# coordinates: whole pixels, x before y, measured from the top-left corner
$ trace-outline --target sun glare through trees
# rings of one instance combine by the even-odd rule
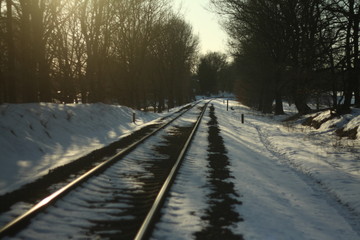
[[[76,1],[44,0],[9,0],[1,2],[0,55],[0,101],[17,103],[32,102],[48,102],[55,101],[69,103],[80,101],[84,103],[98,102],[117,103],[139,108],[145,107],[151,104],[158,106],[159,110],[163,108],[166,100],[170,107],[189,101],[191,94],[190,82],[192,69],[195,63],[199,39],[192,33],[192,27],[172,10],[168,0],[82,0]]]
[[[220,17],[222,25],[229,37],[229,46],[232,62],[228,62],[229,57],[216,52],[200,55],[200,41],[189,23],[173,1],[168,0],[0,0],[0,103],[54,102],[65,103],[81,102],[86,103],[100,102],[124,105],[139,109],[145,109],[150,106],[156,111],[182,104],[192,100],[195,94],[216,94],[221,90],[235,93],[242,103],[265,112],[283,113],[283,100],[293,103],[301,114],[310,112],[309,102],[328,100],[328,104],[340,113],[348,112],[353,104],[360,107],[360,67],[359,44],[360,2],[355,0],[297,0],[291,1],[275,0],[209,0],[207,8]]]

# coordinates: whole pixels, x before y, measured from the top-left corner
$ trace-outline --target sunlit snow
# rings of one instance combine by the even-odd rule
[[[300,121],[292,123],[281,122],[286,116],[274,117],[270,115],[263,115],[234,101],[228,101],[231,107],[227,112],[225,100],[214,100],[215,112],[231,165],[232,180],[242,204],[235,208],[244,220],[233,226],[233,232],[243,235],[245,239],[360,239],[360,147],[359,132],[357,140],[341,139],[334,134],[334,127],[348,129],[359,126],[360,112],[354,110],[352,114],[333,119],[325,123],[317,130],[300,124]],[[23,105],[0,105],[0,112],[0,153],[0,186],[0,195],[36,178],[57,166],[73,160],[96,148],[100,148],[159,116],[156,114],[137,112],[138,120],[136,124],[131,123],[132,109],[101,104],[83,105],[27,104]],[[195,231],[200,231],[202,226],[201,217],[207,206],[205,197],[209,191],[206,187],[207,126],[203,123],[194,139],[179,176],[171,191],[172,197],[165,205],[163,218],[155,235],[155,239],[192,239]],[[327,111],[317,116],[319,120],[327,118],[331,112]],[[245,114],[245,123],[241,124],[241,114]],[[286,105],[286,111],[291,114],[292,108]]]
[[[153,120],[164,115],[162,115],[146,112],[136,111],[136,123],[132,123],[132,118],[133,110],[126,107],[101,104],[94,104],[90,105],[84,104],[70,104],[66,105],[56,104],[42,104],[6,104],[0,105],[0,154],[0,194],[19,188],[23,184],[34,181],[37,178],[45,174],[51,169],[58,167],[85,155],[94,150],[100,148],[117,140],[121,137],[143,126]]]

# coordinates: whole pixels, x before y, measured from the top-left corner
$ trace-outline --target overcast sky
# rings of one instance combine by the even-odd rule
[[[177,10],[182,5],[180,12],[184,14],[185,19],[193,26],[193,30],[195,34],[199,35],[200,39],[201,53],[205,53],[209,51],[219,51],[225,53],[227,52],[227,35],[221,27],[219,23],[219,19],[218,15],[214,13],[209,11],[209,0],[172,0],[176,3],[175,6]]]

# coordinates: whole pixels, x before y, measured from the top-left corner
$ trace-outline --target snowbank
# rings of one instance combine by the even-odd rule
[[[298,172],[312,179],[324,189],[338,201],[358,213],[360,213],[360,190],[358,187],[360,184],[360,136],[359,138],[360,113],[360,109],[353,109],[351,114],[340,116],[332,116],[329,110],[319,113],[307,115],[304,118],[294,122],[281,122],[285,117],[281,116],[273,118],[268,116],[256,116],[253,111],[248,111],[248,124],[256,128],[261,141],[266,147],[268,151],[272,153],[274,157],[284,164],[289,165]],[[340,138],[336,132],[340,129],[348,130],[351,129],[357,129],[357,139],[349,139],[347,136]],[[304,120],[311,117],[314,121],[323,123],[317,128],[310,126],[303,125]],[[292,112],[291,108],[286,110]]]
[[[353,139],[360,139],[360,133],[359,135],[360,129],[359,130],[360,122],[360,109],[353,108],[351,113],[339,116],[335,115],[332,111],[328,110],[316,114],[312,114],[308,116],[310,120],[308,125],[314,125],[320,131],[324,132],[329,131],[331,132],[332,130],[337,131],[338,135],[343,136],[347,136]],[[342,132],[348,132],[353,131],[351,136],[344,134],[339,134],[340,128]]]
[[[146,123],[160,117],[158,114],[136,111],[136,115],[137,119],[136,124],[132,123],[132,115],[134,110],[126,107],[102,104],[71,104],[67,105],[44,103],[39,104],[8,104],[0,105],[0,166],[0,194],[13,190],[24,184],[32,181],[40,176],[44,175],[51,169],[65,164],[119,139],[120,136],[127,134]]]

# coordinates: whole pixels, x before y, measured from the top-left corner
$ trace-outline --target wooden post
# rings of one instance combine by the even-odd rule
[[[244,123],[244,114],[241,114],[241,121],[243,125]]]
[[[136,121],[136,115],[134,111],[133,113],[133,117],[132,120],[134,124]]]
[[[229,104],[229,100],[227,98],[227,112],[228,110]]]

